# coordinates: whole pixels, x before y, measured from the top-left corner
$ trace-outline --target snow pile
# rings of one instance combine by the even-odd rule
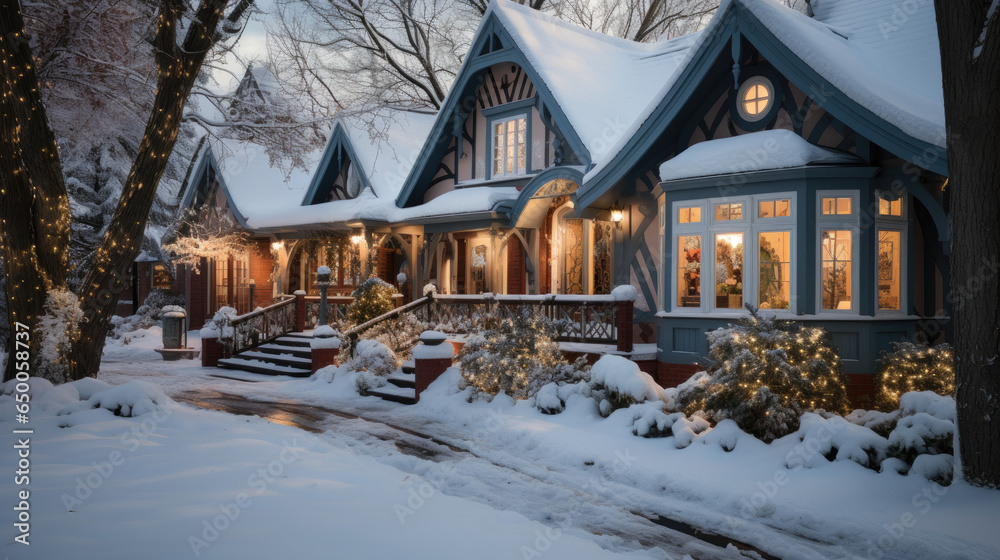
[[[375,340],[363,339],[358,342],[353,359],[351,361],[351,367],[357,371],[365,371],[374,376],[384,377],[393,372],[398,366],[395,355],[392,350],[382,343]]]
[[[605,416],[620,408],[626,408],[631,404],[649,401],[663,401],[663,390],[649,374],[641,371],[636,363],[620,356],[604,355],[592,367],[590,373],[591,386],[598,401],[601,414]]]
[[[228,339],[233,337],[234,333],[233,328],[230,326],[231,320],[238,316],[237,310],[233,307],[225,306],[218,310],[210,321],[206,323],[200,331],[201,338],[215,338]]]
[[[877,470],[887,455],[888,443],[886,439],[868,428],[854,424],[839,416],[805,413],[800,420],[799,430],[793,435],[788,437],[797,439],[801,442],[795,446],[794,453],[786,457],[786,468],[813,468],[830,461],[853,461],[865,467]]]
[[[939,395],[931,391],[921,391],[905,393],[900,399],[900,405],[903,415],[910,415],[923,412],[937,418],[955,423],[957,416],[955,399],[951,397]]]
[[[638,291],[634,286],[625,284],[627,285],[619,285],[612,290],[610,295],[617,301],[636,301],[639,296]]]
[[[313,332],[313,338],[310,342],[311,349],[338,349],[341,345],[342,334],[329,325],[322,325],[315,328]]]
[[[860,163],[859,159],[855,156],[816,146],[790,130],[777,129],[745,134],[733,137],[701,142],[690,147],[660,166],[660,176],[662,181],[708,176],[807,166],[813,164],[837,164]]]
[[[450,359],[454,357],[454,349],[452,345],[446,342],[434,345],[427,344],[421,341],[412,351],[412,355],[414,359],[419,360]]]
[[[144,381],[134,380],[95,393],[88,399],[69,406],[60,411],[58,415],[67,415],[91,409],[102,408],[113,412],[116,416],[127,417],[135,417],[176,406],[173,400],[168,397],[159,386]]]
[[[684,417],[684,413],[676,412],[671,414],[667,414],[663,411],[663,407],[655,404],[650,404],[646,405],[635,405],[629,409],[637,409],[633,423],[633,434],[640,437],[649,438],[656,438],[669,437],[673,435],[672,427],[679,419]]]
[[[953,422],[936,418],[925,412],[920,412],[910,416],[905,416],[898,423],[888,438],[890,455],[911,463],[921,454],[951,454],[953,450],[954,426]]]

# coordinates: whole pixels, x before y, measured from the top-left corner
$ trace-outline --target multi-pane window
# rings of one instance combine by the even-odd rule
[[[823,229],[821,233],[821,301],[823,310],[852,310],[853,276],[853,232],[849,230],[829,230]]]
[[[852,197],[823,197],[821,200],[822,215],[842,215],[847,216],[852,215]]]
[[[715,220],[743,220],[743,203],[722,203],[715,205]]]
[[[693,223],[699,223],[701,220],[701,207],[697,206],[692,207],[680,207],[678,210],[678,222],[682,224]]]
[[[900,275],[902,252],[902,235],[900,231],[878,230],[878,268],[877,272],[878,304],[878,310],[901,310],[901,280]]]
[[[526,173],[527,157],[527,119],[524,114],[512,117],[493,121],[492,125],[493,133],[493,176],[514,175]]]
[[[674,204],[673,247],[675,276],[671,288],[674,298],[672,305],[675,309],[728,310],[741,310],[747,302],[764,309],[790,309],[792,300],[793,242],[795,223],[793,219],[794,194],[783,194],[681,202]],[[708,220],[702,219],[708,208]]]
[[[902,199],[897,199],[892,201],[881,198],[879,200],[879,215],[884,216],[901,217],[902,213]]]

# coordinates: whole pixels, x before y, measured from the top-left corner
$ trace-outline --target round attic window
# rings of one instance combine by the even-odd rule
[[[757,122],[770,115],[772,106],[776,103],[774,86],[768,78],[758,75],[747,79],[741,86],[738,93],[738,103],[737,107],[740,117],[748,122]]]

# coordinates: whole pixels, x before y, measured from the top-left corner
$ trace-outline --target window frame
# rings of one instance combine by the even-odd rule
[[[909,197],[905,192],[899,195],[900,207],[900,216],[880,215],[878,206],[883,197],[876,195],[875,228],[875,246],[874,251],[875,265],[874,306],[876,315],[908,315],[909,280],[908,237],[909,228],[908,219]],[[879,309],[878,248],[881,231],[897,232],[900,236],[899,289],[899,309]]]
[[[797,312],[796,295],[799,288],[797,278],[799,264],[797,259],[799,218],[796,204],[798,193],[794,191],[781,191],[735,197],[719,197],[671,201],[670,266],[669,296],[663,297],[664,311],[668,300],[670,312],[697,315],[746,313],[744,308],[715,308],[716,269],[716,255],[715,242],[717,234],[738,233],[743,234],[742,293],[743,303],[759,304],[759,233],[788,232],[790,237],[789,256],[789,308],[769,310],[781,315],[792,315]],[[701,299],[699,307],[681,307],[678,300],[679,278],[677,273],[679,262],[678,245],[680,236],[702,235],[701,272],[700,287]],[[758,218],[757,213],[758,202],[785,199],[790,201],[791,216],[783,217]],[[723,203],[743,203],[743,218],[738,220],[717,220],[714,205]],[[679,224],[679,208],[700,206],[703,217],[709,215],[710,219],[695,223]],[[661,245],[667,245],[666,235],[661,237]]]
[[[860,194],[858,190],[824,190],[816,192],[815,217],[815,226],[816,239],[814,264],[816,273],[814,288],[816,314],[860,315],[860,263],[859,259],[860,249]],[[823,230],[846,230],[851,232],[851,309],[823,309],[822,274],[822,264],[823,260],[822,247],[823,240],[822,235]],[[851,198],[851,213],[826,215],[822,213],[823,198]]]
[[[487,130],[489,137],[487,159],[489,163],[487,167],[487,179],[524,176],[530,173],[531,167],[531,153],[532,113],[530,108],[513,108],[509,110],[490,114],[487,118]],[[525,160],[523,164],[523,168],[516,165],[518,163],[515,159],[514,171],[510,173],[496,173],[494,169],[495,163],[496,140],[495,127],[499,122],[512,122],[516,123],[519,118],[525,119]],[[503,170],[506,170],[506,155],[505,153]],[[517,133],[515,127],[515,138]],[[515,147],[515,158],[517,156]]]

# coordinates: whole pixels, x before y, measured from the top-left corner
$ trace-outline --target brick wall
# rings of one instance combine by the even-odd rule
[[[704,369],[698,365],[690,364],[676,364],[661,362],[657,362],[657,368],[655,378],[660,386],[666,388],[675,387],[686,381],[695,373]]]
[[[875,375],[871,374],[847,374],[848,380],[847,393],[852,407],[870,409],[872,405],[875,392]]]
[[[270,277],[274,267],[274,259],[271,252],[269,239],[253,239],[250,246],[249,263],[249,277],[254,281],[254,296],[251,305],[251,310],[260,307],[266,307],[273,302],[273,287]]]

